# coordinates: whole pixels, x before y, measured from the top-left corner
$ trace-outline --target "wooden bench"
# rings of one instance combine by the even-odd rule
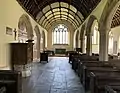
[[[105,86],[108,85],[112,86],[110,85],[115,86],[120,86],[120,71],[114,72],[115,71],[111,71],[109,72],[103,72],[105,73],[101,72],[91,72],[90,75],[90,92],[93,93],[105,93]]]
[[[83,73],[83,84],[85,88],[85,90],[88,90],[89,89],[90,77],[90,72],[100,72],[104,73],[105,72],[109,72],[113,71],[114,72],[119,71],[110,67],[91,67],[86,69],[85,69]]]
[[[80,55],[78,53],[74,52],[73,53],[69,53],[69,63],[71,63],[72,62],[74,57]]]
[[[73,66],[75,71],[78,71],[80,62],[85,61],[98,61],[98,57],[94,56],[83,55],[79,54],[80,55],[73,55],[72,58],[73,62],[72,60],[72,64]],[[78,75],[79,75],[79,74],[78,73]]]
[[[0,70],[0,93],[22,93],[22,76],[20,72],[9,70]]]
[[[120,85],[116,85],[118,86],[114,85],[110,85],[112,86],[106,85],[105,88],[105,93],[120,93]]]
[[[79,60],[84,61],[99,61],[99,56],[92,55],[94,56],[84,55],[82,54],[79,58]]]
[[[77,66],[81,63],[79,62],[86,61],[97,61],[99,59],[95,56],[91,56],[78,54],[73,54],[71,58],[72,58],[72,67],[75,71],[79,71],[78,70],[79,67]],[[79,75],[79,74],[78,73],[78,75]]]
[[[111,64],[107,62],[95,61],[82,61],[84,62],[79,62],[78,67],[78,75],[80,78],[82,84],[83,73],[83,69],[85,69],[85,67],[113,67],[113,65],[111,65]]]

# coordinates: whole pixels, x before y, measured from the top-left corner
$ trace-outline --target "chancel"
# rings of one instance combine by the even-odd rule
[[[0,3],[0,93],[90,93],[120,93],[120,0],[1,0]]]

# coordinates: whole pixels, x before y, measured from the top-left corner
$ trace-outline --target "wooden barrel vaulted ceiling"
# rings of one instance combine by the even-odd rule
[[[95,8],[101,0],[17,0],[22,7],[37,21],[40,25],[46,29],[48,29],[48,27],[52,26],[53,23],[57,23],[57,21],[61,21],[63,20],[68,22],[72,24],[75,28],[76,30],[89,15]]]
[[[113,19],[112,20],[111,28],[113,28],[120,25],[120,6],[119,6],[115,14],[114,15]]]

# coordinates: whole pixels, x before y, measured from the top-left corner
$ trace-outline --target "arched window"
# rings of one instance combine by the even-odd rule
[[[68,37],[69,39],[68,34],[68,29],[65,25],[61,24],[59,24],[59,25],[55,27],[52,33],[53,39],[53,41],[52,39],[53,44],[68,44]]]
[[[113,33],[111,32],[109,32],[109,49],[113,49]]]
[[[118,47],[120,50],[120,35],[119,38],[119,42],[118,45],[119,43]]]
[[[98,26],[94,26],[92,38],[92,44],[98,44],[99,42],[99,37]]]

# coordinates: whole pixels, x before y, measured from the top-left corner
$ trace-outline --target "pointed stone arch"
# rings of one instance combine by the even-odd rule
[[[80,40],[84,37],[86,32],[85,29],[86,24],[83,24],[81,28],[80,35]]]
[[[92,30],[91,29],[93,24],[96,19],[97,21],[97,18],[93,15],[92,14],[89,18],[86,28],[86,32],[87,40],[86,51],[87,55],[92,55]]]
[[[29,16],[27,14],[23,14],[19,19],[18,25],[18,29],[22,29],[23,27],[23,25],[26,29],[27,35],[27,39],[28,39],[32,40],[33,38],[33,30],[32,25],[30,21]]]
[[[109,34],[108,34],[111,29],[111,27],[112,19],[120,4],[120,0],[108,0],[105,7],[103,12],[99,21],[99,25],[100,37],[100,44],[99,59],[101,61],[108,61],[108,40]]]
[[[82,25],[80,33],[80,44],[81,52],[84,53],[85,49],[85,33],[86,33],[85,29],[86,23]]]
[[[99,25],[99,29],[100,33],[105,33],[103,32],[102,31],[105,30],[109,32],[111,28],[112,19],[116,11],[120,4],[120,0],[108,0],[106,5],[102,14],[99,22],[100,24]],[[101,29],[102,29],[103,30],[101,30]]]
[[[86,28],[86,35],[89,34],[93,33],[92,32],[91,29],[94,21],[97,20],[98,21],[96,17],[93,15],[91,15],[88,21]]]
[[[38,26],[36,25],[34,29],[35,33],[37,37],[37,39],[35,47],[37,51],[36,52],[37,59],[40,58],[40,44],[41,36],[40,31]]]

